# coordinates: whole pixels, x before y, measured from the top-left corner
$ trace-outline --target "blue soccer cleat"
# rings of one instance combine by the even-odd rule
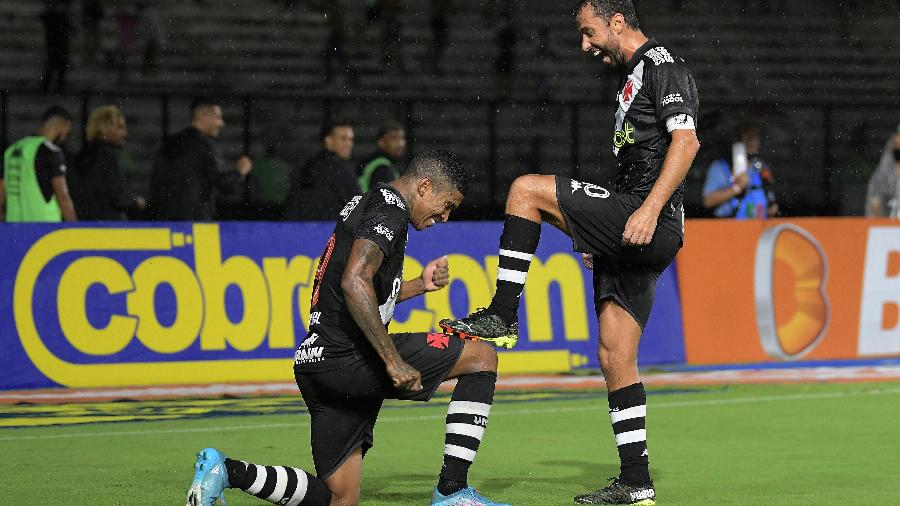
[[[484,497],[474,487],[467,487],[453,494],[446,496],[443,495],[435,488],[432,499],[431,506],[511,506],[507,504],[494,502]]]
[[[198,453],[195,465],[196,472],[187,495],[186,506],[216,506],[217,499],[221,498],[223,506],[225,506],[224,489],[229,487],[224,459],[227,457],[214,448],[205,448]]]

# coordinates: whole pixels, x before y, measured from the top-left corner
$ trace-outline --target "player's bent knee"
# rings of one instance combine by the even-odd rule
[[[482,352],[482,367],[481,371],[492,372],[497,372],[498,366],[498,355],[496,351],[492,346],[484,345]]]
[[[466,341],[464,350],[458,364],[454,369],[456,375],[470,374],[480,372],[496,372],[498,365],[498,359],[496,350],[491,346],[485,343],[477,341]]]

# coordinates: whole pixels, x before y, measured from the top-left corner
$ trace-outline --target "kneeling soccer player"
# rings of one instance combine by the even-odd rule
[[[464,168],[454,155],[439,150],[416,157],[403,177],[354,198],[346,205],[319,261],[314,283],[309,331],[295,354],[294,374],[311,417],[311,444],[317,477],[292,467],[258,465],[231,459],[212,447],[199,451],[196,472],[187,497],[188,506],[213,506],[226,488],[237,488],[278,505],[353,505],[359,502],[362,459],[374,442],[373,428],[384,398],[428,401],[442,381],[458,377],[446,419],[444,460],[431,505],[496,505],[467,484],[467,475],[485,431],[495,389],[497,356],[491,345],[436,333],[387,334],[395,303],[447,286],[450,278],[446,257],[429,262],[418,279],[403,282],[402,273],[409,223],[419,231],[446,219],[460,205],[467,186]]]

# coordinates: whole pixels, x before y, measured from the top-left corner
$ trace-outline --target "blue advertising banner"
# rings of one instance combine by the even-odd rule
[[[1,224],[6,244],[0,251],[0,389],[214,383],[219,382],[292,381],[291,357],[306,331],[314,273],[319,255],[334,226],[330,223],[147,223],[59,225],[41,224]],[[566,235],[544,226],[542,241],[530,270],[520,312],[522,335],[516,350],[501,352],[501,373],[562,372],[581,367],[597,367],[597,323],[594,314],[590,271],[585,270]],[[411,229],[403,277],[413,279],[430,260],[447,254],[451,269],[451,286],[398,305],[390,330],[396,332],[437,330],[437,322],[444,317],[462,316],[489,303],[497,273],[500,223],[451,223],[420,232]],[[684,362],[684,342],[676,276],[672,267],[659,279],[656,304],[639,351],[642,365]]]

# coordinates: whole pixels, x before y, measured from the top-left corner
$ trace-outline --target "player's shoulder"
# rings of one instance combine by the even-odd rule
[[[657,73],[674,72],[689,71],[686,61],[682,58],[674,51],[667,46],[654,40],[653,39],[650,46],[644,53],[642,57],[648,70]]]
[[[376,211],[394,217],[407,217],[409,213],[406,202],[399,192],[391,186],[386,184],[379,184],[368,193],[367,211]]]

